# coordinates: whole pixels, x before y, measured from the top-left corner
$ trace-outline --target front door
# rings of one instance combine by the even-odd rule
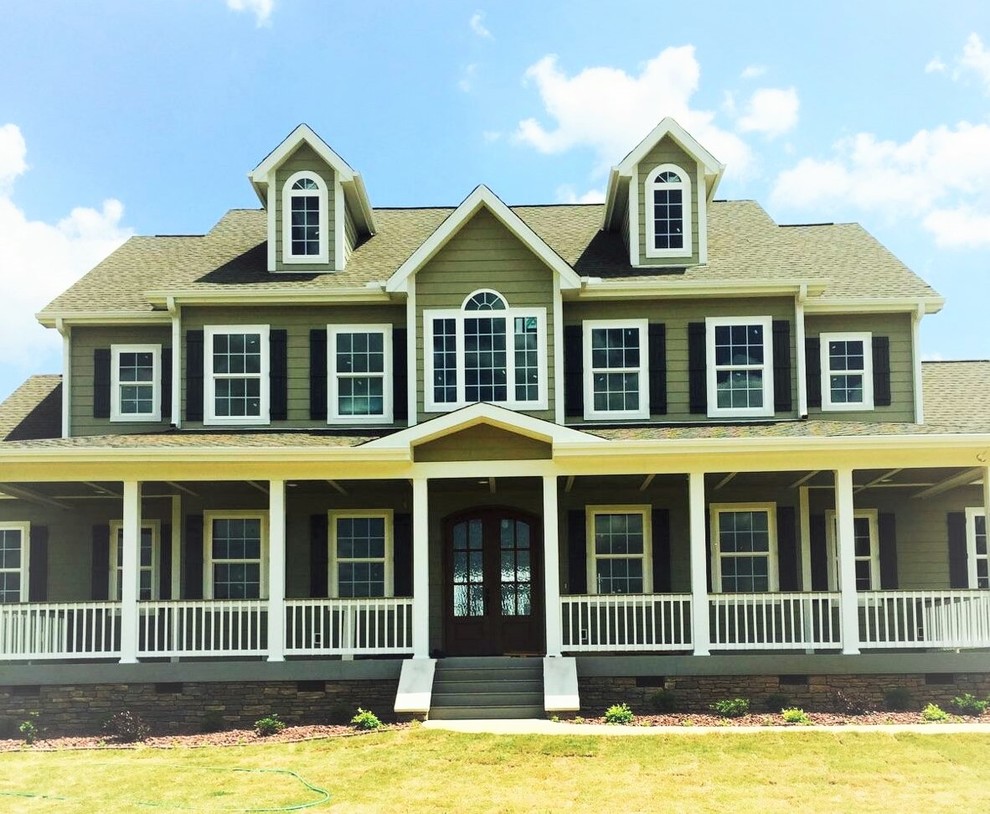
[[[445,521],[445,652],[450,655],[487,655],[543,652],[545,639],[540,572],[541,535],[538,518],[511,509],[484,507],[452,516]]]

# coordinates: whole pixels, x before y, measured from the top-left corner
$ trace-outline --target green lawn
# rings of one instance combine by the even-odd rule
[[[633,737],[469,735],[417,728],[324,741],[171,751],[154,750],[41,753],[27,751],[0,755],[0,811],[57,814],[104,812],[194,811],[200,813],[290,808],[314,812],[590,812],[789,812],[980,812],[990,809],[990,734],[932,735],[827,732],[742,734],[718,730],[706,735]],[[290,774],[231,771],[235,769],[286,769],[331,794],[331,801],[302,809],[323,796]]]

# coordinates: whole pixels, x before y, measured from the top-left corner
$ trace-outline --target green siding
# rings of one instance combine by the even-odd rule
[[[414,277],[417,316],[416,341],[417,370],[421,381],[424,368],[424,333],[423,310],[459,308],[467,295],[481,288],[496,290],[504,296],[510,307],[538,307],[546,310],[547,391],[549,410],[526,412],[531,415],[550,420],[554,418],[554,375],[553,272],[524,244],[504,226],[486,209],[481,209]],[[418,412],[424,415],[424,391],[420,382],[417,393]]]
[[[639,233],[639,263],[645,266],[676,266],[695,265],[699,263],[699,198],[706,193],[704,189],[699,190],[698,185],[697,160],[684,151],[672,138],[666,136],[648,153],[637,166],[631,182],[635,184],[638,213]],[[654,169],[663,164],[674,164],[686,173],[690,182],[691,201],[690,205],[692,226],[691,233],[692,255],[681,257],[649,258],[646,254],[647,237],[653,231],[648,226],[645,180]]]
[[[796,355],[794,320],[794,303],[792,299],[780,297],[761,299],[696,299],[578,302],[564,302],[564,325],[580,325],[584,320],[633,319],[647,318],[650,322],[664,323],[666,327],[668,406],[667,415],[653,417],[666,422],[704,420],[704,416],[689,411],[688,349],[687,326],[689,322],[704,322],[706,317],[751,316],[768,316],[775,320],[788,320],[791,324],[791,352],[792,366],[791,385],[793,410],[787,413],[777,413],[776,418],[797,418],[797,399],[795,365]],[[568,423],[581,423],[581,418],[568,418]]]
[[[275,224],[276,270],[299,273],[332,271],[335,267],[335,253],[341,249],[335,246],[335,218],[339,215],[335,211],[335,185],[336,177],[333,168],[326,164],[308,144],[303,144],[277,168],[275,178],[275,199],[276,213]],[[290,176],[299,171],[310,171],[319,175],[326,185],[328,200],[327,224],[324,225],[328,233],[329,261],[328,265],[312,263],[283,263],[283,193],[285,183]]]
[[[106,348],[116,344],[159,344],[166,348],[171,346],[171,326],[137,327],[123,326],[91,328],[73,327],[71,336],[70,432],[74,436],[150,432],[167,428],[171,420],[156,422],[115,422],[109,418],[93,418],[94,378],[93,353],[95,349]]]
[[[876,336],[887,336],[890,340],[891,406],[877,407],[872,411],[822,411],[819,407],[808,410],[811,416],[827,417],[831,420],[914,422],[914,373],[911,316],[907,314],[844,314],[840,315],[806,315],[806,337],[816,338],[823,332],[869,332]]]

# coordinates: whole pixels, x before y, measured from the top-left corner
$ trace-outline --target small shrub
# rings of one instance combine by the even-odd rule
[[[666,713],[673,712],[677,707],[674,691],[662,688],[650,694],[647,700],[653,711],[659,713]]]
[[[372,712],[359,707],[356,714],[351,719],[351,724],[361,730],[375,730],[381,728],[383,725],[379,718]]]
[[[781,712],[784,722],[790,724],[811,724],[811,719],[810,718],[803,709],[795,708],[784,708]]]
[[[118,741],[128,743],[142,741],[149,735],[149,725],[138,715],[128,710],[122,710],[111,715],[104,725],[103,730],[107,735]]]
[[[726,718],[735,718],[745,716],[749,711],[749,703],[748,699],[738,698],[719,700],[711,704],[710,708],[719,715]]]
[[[611,724],[630,724],[634,719],[634,714],[627,704],[621,703],[610,706],[606,711],[604,717],[606,723]]]
[[[775,713],[783,711],[786,708],[790,707],[790,697],[783,693],[771,693],[766,698],[765,704],[767,711]]]
[[[969,716],[980,716],[985,712],[988,706],[988,700],[979,699],[969,693],[966,693],[961,696],[954,697],[951,703],[953,708],[961,714]]]
[[[22,721],[17,728],[24,741],[29,745],[34,743],[41,735],[41,730],[38,724],[39,712],[29,712],[27,720]]]
[[[256,734],[260,737],[266,737],[277,734],[286,728],[286,724],[281,720],[277,714],[273,713],[256,721],[254,726]]]
[[[911,709],[913,705],[913,700],[911,692],[906,687],[900,686],[887,689],[884,693],[884,705],[887,710],[894,711],[903,711]]]
[[[225,727],[226,722],[224,720],[222,710],[215,710],[211,709],[206,711],[203,716],[201,722],[201,731],[204,733],[214,733],[222,731]]]
[[[935,704],[930,703],[924,707],[921,714],[924,721],[931,722],[936,722],[948,720],[951,716]]]

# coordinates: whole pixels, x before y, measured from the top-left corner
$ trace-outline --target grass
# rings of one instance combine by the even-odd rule
[[[119,812],[194,811],[200,814],[279,808],[319,801],[320,796],[290,775],[230,771],[234,769],[285,769],[330,792],[332,801],[303,810],[353,814],[369,812],[596,812],[708,812],[855,812],[984,810],[990,781],[990,734],[940,735],[802,732],[743,734],[720,730],[697,736],[658,735],[649,737],[468,735],[416,728],[324,741],[171,751],[154,750],[44,753],[26,751],[0,755],[0,809],[6,813],[82,814],[100,810]],[[47,798],[5,795],[45,793]]]

